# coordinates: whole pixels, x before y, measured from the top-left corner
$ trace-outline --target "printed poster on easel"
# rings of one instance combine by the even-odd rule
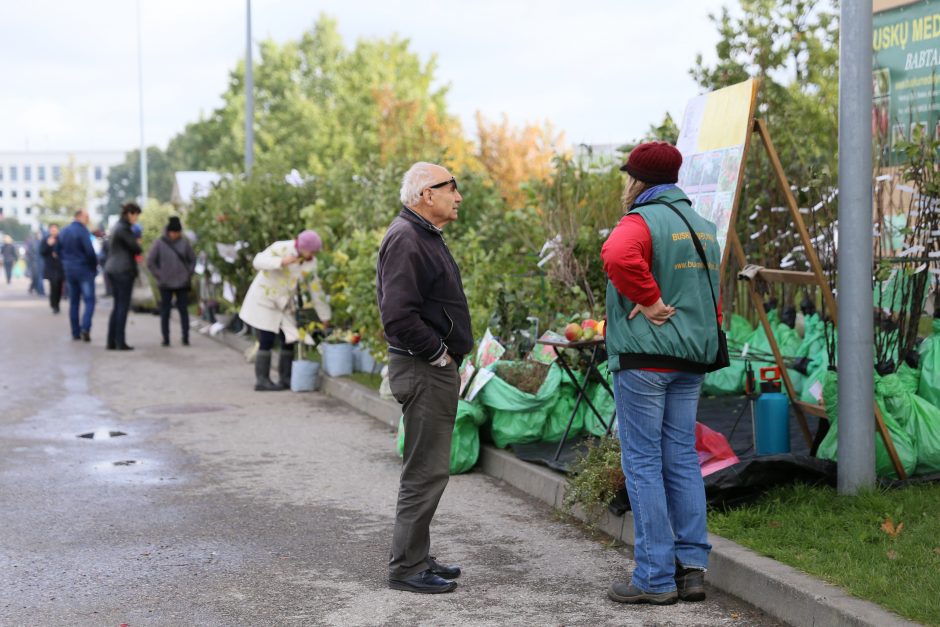
[[[752,128],[758,81],[752,79],[692,99],[687,105],[680,128],[677,146],[683,156],[683,164],[680,170],[678,184],[692,202],[697,213],[717,226],[717,240],[725,258],[727,234],[735,216],[743,176],[744,158]]]

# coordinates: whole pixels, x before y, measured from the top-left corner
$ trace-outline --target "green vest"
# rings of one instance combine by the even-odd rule
[[[613,371],[641,368],[661,368],[704,373],[707,365],[714,361],[718,348],[716,314],[707,277],[686,225],[667,205],[651,204],[634,209],[631,213],[642,215],[652,236],[652,275],[660,289],[664,303],[675,307],[676,313],[662,326],[653,325],[639,312],[632,321],[627,319],[635,305],[608,281],[606,295],[607,320],[606,335],[609,369]],[[714,295],[717,303],[721,254],[716,238],[716,226],[696,213],[690,206],[684,193],[676,187],[651,200],[667,200],[675,206],[695,229],[704,248],[709,265]]]

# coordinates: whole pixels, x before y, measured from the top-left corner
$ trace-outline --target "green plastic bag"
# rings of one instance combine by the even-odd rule
[[[557,400],[548,412],[541,439],[548,442],[559,442],[563,436],[575,404],[576,398],[576,390],[574,385],[567,376],[562,373],[563,377],[557,393]],[[573,420],[568,438],[572,438],[580,434],[584,428],[584,419],[586,404],[582,402]],[[579,382],[583,378],[576,372],[575,376],[579,378]]]
[[[809,370],[803,382],[803,387],[799,397],[800,400],[807,403],[816,404],[820,403],[822,399],[816,397],[815,393],[820,392],[825,381],[828,371],[828,355],[824,350],[821,354],[817,354],[812,360]],[[817,382],[820,384],[816,387]]]
[[[818,314],[813,314],[804,318],[804,334],[799,346],[796,351],[795,356],[800,358],[805,357],[812,357],[816,359],[818,355],[827,358],[827,351],[824,325]]]
[[[733,359],[728,367],[712,372],[706,374],[704,380],[702,388],[703,393],[713,396],[738,395],[744,393],[745,379],[745,362],[742,360],[735,360]]]
[[[897,373],[883,377],[879,383],[879,392],[884,396],[885,406],[904,428],[910,436],[916,448],[917,464],[913,474],[926,474],[940,471],[940,409],[916,394],[920,377],[918,372],[903,363]]]
[[[459,474],[469,471],[476,463],[479,457],[480,445],[479,428],[485,421],[485,413],[479,405],[459,399],[455,423],[452,437],[449,470],[450,474]],[[397,448],[399,456],[403,456],[405,431],[402,417],[399,422],[397,438]]]
[[[936,318],[932,321],[932,334],[923,341],[920,346],[920,380],[917,390],[919,396],[936,406],[940,406],[940,319]]]
[[[909,476],[914,473],[917,466],[917,456],[916,447],[912,438],[886,408],[878,386],[880,377],[875,376],[875,395],[887,428],[902,466]],[[831,424],[830,428],[817,450],[817,457],[837,462],[838,434],[838,392],[837,373],[829,371],[824,381],[823,390],[824,405]],[[881,436],[875,433],[875,457],[876,475],[884,477],[899,478]],[[871,419],[874,429],[874,415]]]
[[[586,394],[605,421],[616,420],[615,411],[616,407],[614,399],[601,383],[592,380],[588,387]],[[607,432],[607,428],[597,417],[584,400],[578,410],[583,412],[584,430],[595,436],[604,436]],[[612,378],[606,362],[598,365],[598,371],[612,389]]]
[[[743,343],[753,333],[754,329],[746,318],[737,314],[732,314],[730,326],[728,330],[728,340],[737,343]]]
[[[562,376],[559,365],[552,364],[537,394],[526,393],[512,386],[496,375],[481,389],[478,396],[480,403],[489,409],[492,416],[491,433],[494,444],[501,449],[511,444],[533,442],[541,439],[548,413],[555,404]],[[501,363],[507,362],[496,362],[490,369]]]

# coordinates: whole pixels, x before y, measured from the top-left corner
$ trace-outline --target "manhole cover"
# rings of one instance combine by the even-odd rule
[[[107,439],[127,435],[125,432],[103,429],[99,429],[95,431],[78,435],[77,437],[88,439]]]
[[[138,463],[136,460],[123,460],[121,461],[112,462],[114,466],[129,466],[134,465]]]
[[[183,403],[179,404],[168,404],[144,407],[136,410],[136,414],[153,415],[178,415],[220,412],[237,408],[235,405],[225,404],[189,403]]]

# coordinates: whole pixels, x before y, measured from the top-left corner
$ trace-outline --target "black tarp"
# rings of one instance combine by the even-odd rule
[[[751,502],[772,487],[799,482],[836,485],[836,464],[810,456],[810,446],[806,442],[796,418],[791,409],[790,432],[791,454],[756,457],[754,450],[750,403],[746,397],[705,397],[699,401],[698,421],[723,434],[740,460],[737,464],[708,475],[705,479],[706,494],[710,507],[725,507]],[[588,444],[589,438],[579,437],[565,445],[557,461],[553,459],[558,443],[538,443],[513,445],[513,451],[521,460],[546,465],[557,471],[567,473],[569,467]],[[610,506],[613,513],[621,514],[629,509],[625,490],[621,490]],[[808,417],[809,432],[813,437],[819,424],[818,418]]]

